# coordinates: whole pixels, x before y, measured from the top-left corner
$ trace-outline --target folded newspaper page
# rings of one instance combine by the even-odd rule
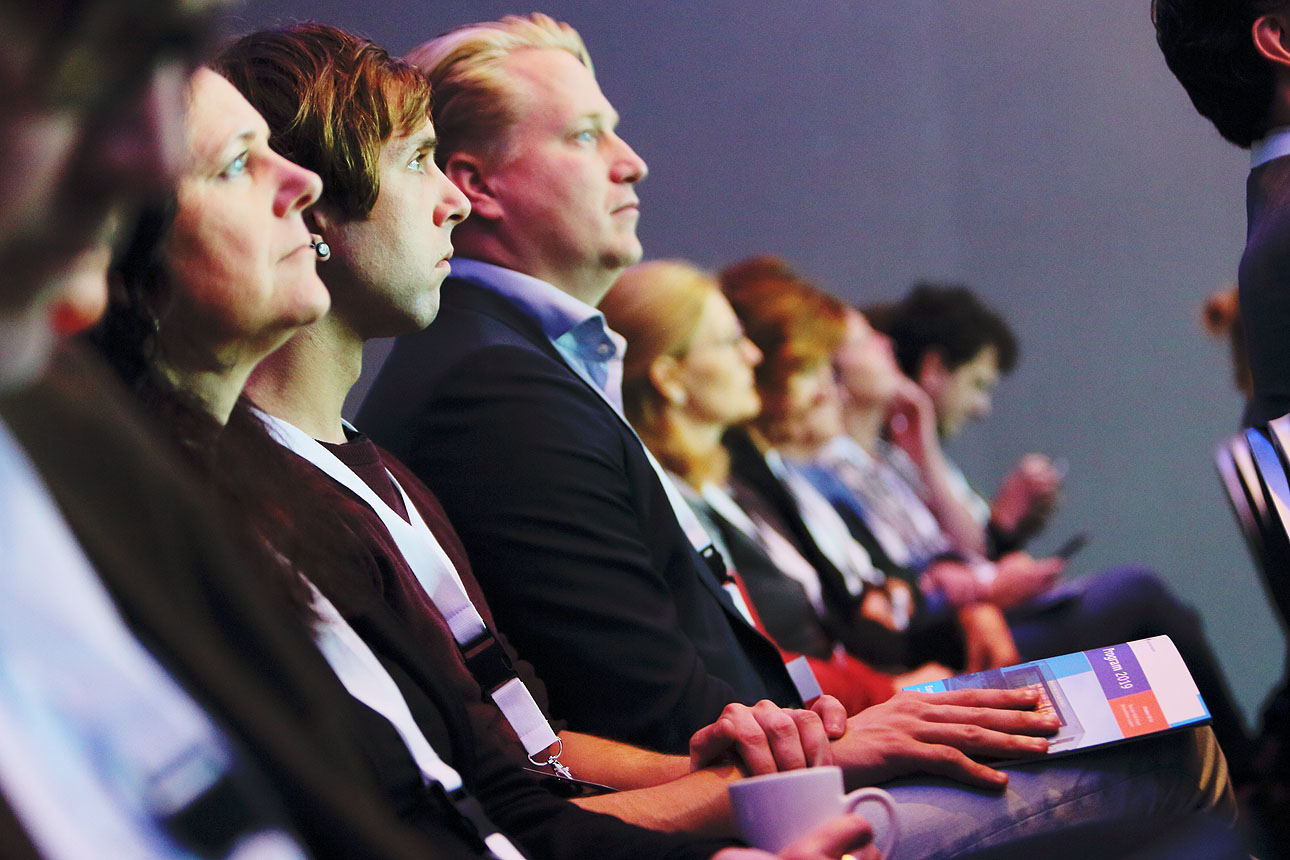
[[[1178,650],[1166,635],[1111,646],[905,687],[912,691],[932,693],[960,689],[1035,689],[1041,695],[1040,709],[1058,715],[1062,729],[1050,739],[1049,757],[1141,736],[1204,723],[1210,720],[1210,714]]]

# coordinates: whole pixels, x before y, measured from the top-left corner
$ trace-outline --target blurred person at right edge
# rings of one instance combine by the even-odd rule
[[[1250,171],[1246,184],[1247,239],[1237,272],[1239,314],[1251,390],[1244,418],[1245,427],[1257,427],[1290,411],[1290,209],[1285,205],[1290,186],[1290,33],[1290,4],[1281,0],[1151,0],[1150,9],[1158,44],[1167,64],[1197,109],[1227,141],[1250,152]],[[1278,838],[1290,846],[1290,663],[1285,678],[1263,708],[1256,764],[1262,781],[1254,801],[1264,806]],[[1290,573],[1264,571],[1265,583],[1284,632],[1290,631]]]

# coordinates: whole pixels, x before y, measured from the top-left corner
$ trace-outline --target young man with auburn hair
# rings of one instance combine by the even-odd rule
[[[471,201],[472,215],[455,233],[454,274],[443,285],[439,319],[429,330],[400,339],[358,415],[361,423],[436,491],[457,527],[500,626],[548,683],[553,710],[575,728],[675,751],[731,701],[795,700],[773,647],[754,630],[722,587],[723,565],[709,567],[681,521],[685,507],[624,421],[619,400],[622,345],[595,308],[621,271],[640,258],[637,185],[646,165],[616,132],[617,115],[597,85],[583,43],[572,28],[537,14],[458,28],[410,54],[432,81],[439,164]],[[1217,800],[1198,793],[1199,746],[1215,749],[1208,731],[1004,773],[982,771],[963,754],[978,740],[1042,747],[1012,732],[1040,729],[1024,698],[932,700],[904,694],[855,717],[832,751],[855,783],[929,771],[984,785],[1009,785],[1007,799],[916,779],[894,786],[902,820],[901,855],[937,858],[990,850],[1092,849],[1078,837],[1098,830],[1096,845],[1119,844],[1125,851],[1162,836],[1165,829],[1198,827],[1208,816],[1192,814]],[[1235,856],[1229,836],[1218,834],[1213,853]]]

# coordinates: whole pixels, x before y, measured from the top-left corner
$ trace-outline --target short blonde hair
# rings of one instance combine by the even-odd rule
[[[433,120],[438,138],[437,159],[442,166],[454,152],[491,153],[504,142],[507,131],[515,118],[515,110],[503,66],[510,54],[521,50],[546,49],[563,50],[571,54],[594,75],[594,67],[581,37],[573,27],[541,13],[525,16],[509,15],[498,21],[471,24],[456,28],[411,50],[404,59],[421,70],[430,81],[433,92]]]

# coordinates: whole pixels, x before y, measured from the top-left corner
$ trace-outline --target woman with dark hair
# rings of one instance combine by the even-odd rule
[[[258,436],[255,419],[239,400],[243,386],[260,360],[287,340],[298,329],[323,317],[330,305],[329,294],[316,273],[314,241],[302,217],[321,192],[319,177],[269,150],[263,121],[225,80],[205,68],[196,76],[186,125],[193,151],[173,198],[141,214],[133,234],[114,260],[109,311],[89,335],[124,381],[158,417],[198,472],[216,478],[219,493],[237,498],[224,508],[273,511],[274,505],[256,500],[272,496],[288,473],[273,467],[282,460],[266,445],[252,464],[245,456],[226,456],[221,440],[225,429],[251,444]],[[275,516],[261,520],[239,518],[231,532],[255,564],[279,574],[263,577],[266,586],[289,598],[305,618],[312,618],[307,586],[280,559],[296,552],[325,559],[334,546],[319,547],[311,526]]]

